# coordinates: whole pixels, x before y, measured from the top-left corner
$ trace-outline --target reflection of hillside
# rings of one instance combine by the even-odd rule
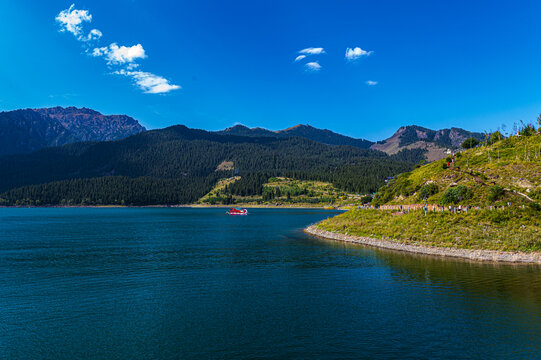
[[[351,255],[355,254],[354,249],[370,249],[377,260],[383,262],[394,270],[390,276],[398,278],[402,281],[438,285],[448,288],[457,288],[474,295],[490,298],[508,298],[520,303],[533,305],[541,310],[541,265],[522,265],[487,263],[476,262],[459,259],[413,254],[390,250],[365,247],[361,245],[337,242],[329,240],[328,242],[351,250]],[[363,251],[357,254],[367,256]]]

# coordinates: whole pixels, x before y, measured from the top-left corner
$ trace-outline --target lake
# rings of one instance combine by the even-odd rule
[[[0,359],[410,359],[541,359],[541,267],[486,264],[393,252],[312,238],[302,233],[302,228],[337,213],[323,210],[281,209],[250,209],[250,215],[234,217],[225,214],[225,209],[159,208],[0,208]]]

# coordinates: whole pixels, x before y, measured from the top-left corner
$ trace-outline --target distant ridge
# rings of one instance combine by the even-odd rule
[[[385,152],[391,156],[402,151],[410,151],[414,150],[424,152],[424,156],[427,161],[433,161],[438,160],[457,150],[465,139],[472,136],[479,139],[483,139],[483,134],[478,132],[469,132],[460,128],[433,130],[416,125],[404,126],[398,129],[396,133],[387,139],[375,143],[369,140],[353,138],[325,129],[319,129],[306,124],[300,124],[281,130],[273,131],[258,127],[250,128],[243,125],[237,125],[215,133],[225,135],[231,135],[257,137],[263,136],[280,138],[295,137],[300,137],[331,145],[349,145],[364,149],[368,148]]]
[[[28,109],[0,112],[0,156],[6,155],[32,152],[44,148],[84,141],[106,141],[119,140],[146,130],[138,121],[126,115],[104,115],[92,109],[72,107],[54,107],[50,108]],[[352,146],[362,149],[369,149],[381,151],[391,155],[399,154],[402,159],[411,162],[421,159],[435,161],[458,149],[463,141],[470,136],[482,139],[484,135],[475,131],[471,133],[463,129],[457,128],[434,130],[415,125],[399,127],[398,131],[386,140],[375,142],[360,138],[354,138],[325,129],[316,128],[308,124],[300,124],[281,130],[274,131],[259,127],[250,128],[240,124],[218,131],[208,132],[217,136],[230,135],[243,137],[276,138],[285,138],[298,137],[329,145],[341,145]]]
[[[85,107],[81,108],[71,107],[64,108],[60,107],[49,108],[33,109],[40,114],[57,120],[76,137],[83,141],[103,141],[116,140],[145,131],[144,127],[140,125],[138,121],[126,115],[104,115],[94,110]]]
[[[438,160],[448,155],[448,152],[452,152],[460,148],[463,141],[472,136],[478,139],[482,139],[484,135],[478,132],[469,132],[461,128],[457,128],[434,130],[415,125],[400,127],[392,136],[385,140],[377,142],[369,148],[385,152],[390,155],[392,155],[406,149],[425,149],[425,156],[428,161],[433,161]]]
[[[263,136],[272,137],[278,137],[277,133],[263,128],[258,127],[254,128],[250,128],[243,125],[236,125],[225,129],[215,133],[222,135],[233,135],[240,136],[259,137]]]
[[[283,130],[273,131],[258,127],[256,128],[249,128],[243,125],[238,125],[216,132],[223,135],[232,135],[258,137],[262,136],[282,138],[293,137],[300,137],[308,139],[330,145],[347,145],[365,149],[369,148],[375,142],[363,139],[358,139],[339,134],[326,129],[319,129],[306,124],[299,124]]]
[[[140,125],[138,121],[126,115],[104,115],[92,109],[71,107],[54,107],[52,108],[28,109],[0,112],[0,156],[21,153],[29,153],[47,147],[57,146],[82,141],[101,141],[118,140],[145,131],[144,127]]]

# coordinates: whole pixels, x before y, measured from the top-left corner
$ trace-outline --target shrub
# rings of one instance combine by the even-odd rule
[[[473,148],[477,146],[479,144],[479,140],[473,137],[471,137],[467,139],[461,144],[462,148],[467,149]]]
[[[541,189],[536,190],[532,191],[529,195],[532,199],[535,199],[541,201]]]
[[[491,201],[496,201],[501,199],[505,193],[505,189],[502,186],[498,185],[494,185],[489,187],[489,193],[488,200]]]
[[[372,202],[373,198],[371,195],[366,195],[368,196],[363,196],[361,199],[361,203],[363,204],[367,204],[371,202]]]
[[[463,185],[460,185],[455,187],[447,189],[442,196],[441,201],[442,205],[453,204],[457,204],[462,201],[472,198],[472,193],[470,189]]]
[[[504,137],[499,130],[489,135],[488,145],[491,145],[499,141],[504,139]]]
[[[442,168],[445,169],[443,170],[448,169],[448,165],[447,162],[444,162],[442,165]]]
[[[382,187],[379,192],[374,195],[373,200],[373,204],[377,206],[382,205],[390,201],[394,198],[394,192],[388,187]]]
[[[394,189],[395,197],[401,195],[407,197],[415,193],[418,188],[414,186],[412,182],[408,177],[411,173],[405,173],[396,177],[393,184],[390,187]]]
[[[526,125],[525,125],[520,129],[519,134],[522,136],[531,136],[536,134],[536,130],[533,124],[528,124]]]
[[[421,200],[426,199],[438,193],[439,189],[437,185],[433,183],[429,183],[431,184],[426,184],[421,187],[418,193],[418,199]]]
[[[533,202],[528,205],[530,210],[534,212],[541,212],[541,204],[537,202]]]

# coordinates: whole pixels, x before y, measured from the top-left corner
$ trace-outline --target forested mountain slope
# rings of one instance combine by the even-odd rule
[[[129,191],[130,187],[146,187],[148,192],[159,192],[147,184],[158,179],[166,179],[177,184],[181,182],[196,184],[190,194],[180,198],[176,195],[169,198],[160,190],[161,195],[142,201],[132,199],[132,203],[179,203],[193,201],[208,192],[221,173],[217,167],[225,161],[233,163],[231,172],[242,175],[257,174],[268,176],[282,175],[294,178],[328,181],[339,187],[356,192],[372,192],[382,185],[385,177],[411,169],[413,164],[397,160],[381,152],[348,146],[331,146],[298,137],[280,139],[268,137],[245,137],[225,135],[179,126],[144,132],[119,141],[79,143],[41,150],[31,154],[15,155],[0,158],[0,192],[24,186],[56,182],[54,187],[42,185],[39,191],[31,187],[10,192],[0,196],[8,204],[24,201],[38,200],[42,203],[54,203],[61,200],[69,187],[63,181],[72,180],[72,187],[80,188],[78,200],[85,194],[91,194],[90,188],[95,188],[95,183],[79,180],[106,177],[123,177],[117,183],[109,179],[95,195],[102,197],[89,199],[93,203],[101,203],[105,197],[115,202],[127,201],[121,195]],[[125,179],[140,179],[137,183]]]

